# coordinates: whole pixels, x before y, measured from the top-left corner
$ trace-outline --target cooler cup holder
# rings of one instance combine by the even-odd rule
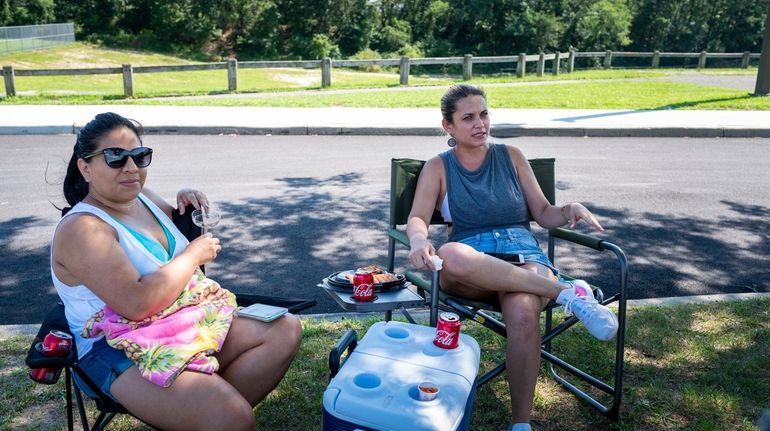
[[[429,405],[438,404],[440,396],[438,396],[432,400],[426,401],[420,399],[420,392],[417,383],[409,386],[408,390],[408,394],[411,399],[423,405]]]
[[[441,348],[435,345],[432,341],[424,344],[422,351],[423,354],[430,357],[439,357],[444,355],[451,350]]]
[[[355,386],[361,389],[368,390],[372,390],[378,388],[382,382],[380,377],[375,374],[371,373],[362,373],[357,375],[353,378],[353,382]]]
[[[395,327],[389,327],[384,330],[384,334],[390,339],[397,342],[403,342],[410,338],[411,334],[407,329],[399,327],[393,326]]]

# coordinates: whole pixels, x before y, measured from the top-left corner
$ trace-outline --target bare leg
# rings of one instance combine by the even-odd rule
[[[548,302],[548,299],[525,293],[500,293],[499,296],[507,331],[506,370],[510,391],[511,401],[512,423],[523,422],[528,424],[533,406],[534,395],[540,364],[540,351],[541,337],[539,319],[540,313]],[[555,278],[549,269],[543,266],[535,264],[528,264],[521,267],[540,274],[540,276]]]
[[[276,387],[288,369],[299,348],[302,335],[301,323],[296,316],[288,314],[272,322],[267,323],[245,318],[235,318],[222,350],[216,355],[221,365],[219,374],[236,388],[251,405],[255,406]]]
[[[211,375],[189,371],[182,372],[170,387],[166,388],[155,385],[141,376],[137,367],[133,366],[118,377],[111,387],[112,394],[129,411],[141,419],[161,429],[170,430],[253,430],[256,424],[252,406],[237,390],[220,376],[216,374]]]
[[[477,251],[465,244],[454,242],[443,244],[437,253],[444,260],[443,269],[441,273],[442,287],[451,292],[455,290],[456,284],[464,296],[470,298],[479,298],[488,297],[491,292],[504,292],[508,293],[517,292],[528,293],[545,298],[556,299],[560,292],[568,287],[559,283],[554,279],[544,277],[530,271]]]

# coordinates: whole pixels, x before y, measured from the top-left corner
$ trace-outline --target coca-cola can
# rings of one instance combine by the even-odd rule
[[[42,348],[46,356],[57,357],[63,357],[67,356],[72,347],[73,340],[71,335],[65,332],[57,330],[51,330],[44,338],[42,344]]]
[[[46,384],[55,384],[58,380],[60,376],[62,368],[60,367],[46,367],[42,368],[30,368],[29,375],[31,379],[39,383]],[[35,343],[35,349],[43,355],[48,356],[42,346],[42,342]]]
[[[374,287],[374,278],[371,272],[356,271],[353,280],[353,294],[352,298],[357,301],[369,302],[375,300]]]
[[[458,347],[459,342],[461,321],[457,314],[449,312],[444,312],[439,315],[437,323],[437,328],[436,335],[434,339],[434,344],[439,347],[446,349],[453,349]]]

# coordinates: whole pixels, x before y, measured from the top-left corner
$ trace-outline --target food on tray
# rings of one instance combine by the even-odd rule
[[[384,283],[397,281],[397,276],[394,274],[388,272],[378,265],[371,265],[364,267],[360,268],[346,275],[348,281],[352,284],[353,282],[354,272],[358,271],[365,272],[369,272],[373,274],[374,282],[376,284],[380,284]]]

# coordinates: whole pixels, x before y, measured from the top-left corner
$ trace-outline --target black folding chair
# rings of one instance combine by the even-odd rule
[[[50,310],[44,319],[38,333],[28,351],[25,362],[31,368],[62,368],[65,379],[67,420],[68,430],[72,431],[74,426],[74,419],[72,397],[74,393],[78,411],[84,431],[99,431],[104,429],[117,414],[132,414],[123,407],[107,396],[100,389],[79,366],[76,348],[73,342],[72,351],[65,357],[58,358],[44,356],[35,348],[35,344],[42,341],[46,334],[53,330],[60,330],[72,335],[65,317],[65,306],[58,301]],[[261,303],[285,307],[292,313],[297,313],[316,305],[317,300],[311,299],[277,297],[252,294],[236,294],[236,301],[239,306],[246,306],[256,303]],[[194,239],[201,234],[201,229],[192,223],[191,216],[193,207],[188,205],[184,215],[180,215],[175,209],[172,219],[181,232],[190,240]],[[86,404],[77,381],[73,380],[73,375],[77,375],[80,380],[97,396],[93,398],[98,414],[93,423],[89,425],[86,413]]]
[[[596,237],[557,227],[548,231],[548,257],[555,264],[555,241],[562,240],[598,251],[609,251],[614,254],[618,262],[618,273],[616,285],[603,288],[614,293],[606,298],[601,288],[591,285],[597,300],[605,305],[617,302],[619,326],[615,342],[615,355],[611,383],[607,383],[559,357],[552,350],[552,341],[578,322],[573,316],[557,324],[554,320],[553,311],[557,306],[553,302],[545,309],[545,326],[542,336],[541,357],[548,362],[548,368],[553,378],[567,389],[590,404],[613,420],[617,420],[622,396],[622,387],[627,288],[627,262],[624,252],[616,245]],[[452,296],[441,290],[438,276],[427,278],[420,272],[407,271],[406,276],[430,302],[430,325],[435,326],[439,309],[453,311],[465,319],[473,320],[505,338],[506,330],[503,322],[490,312],[501,312],[497,301],[489,303],[469,300],[456,296]],[[413,201],[418,177],[425,161],[411,159],[391,159],[391,188],[388,271],[393,272],[395,268],[396,242],[409,248],[409,241],[403,228],[407,221]],[[555,204],[555,189],[554,158],[544,159],[533,159],[529,161],[542,190],[549,202]],[[479,388],[503,372],[506,366],[504,362],[476,379]],[[608,394],[611,401],[603,403],[586,389],[592,387]],[[446,224],[437,210],[432,216],[431,225]],[[560,277],[565,280],[571,280],[569,276],[562,273]],[[560,373],[557,367],[566,372],[566,377]],[[575,380],[583,381],[587,386],[580,383]]]

